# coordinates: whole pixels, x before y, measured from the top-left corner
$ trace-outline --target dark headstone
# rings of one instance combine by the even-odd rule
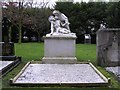
[[[107,28],[105,29],[100,29],[97,33],[97,55],[98,65],[103,66],[116,66],[120,65],[120,28],[116,29]]]
[[[7,17],[3,17],[2,22],[2,42],[0,42],[0,47],[2,47],[2,51],[0,55],[2,55],[0,57],[2,57],[2,59],[8,58],[6,59],[11,59],[15,58],[14,54],[15,55],[14,47],[14,43],[13,42],[9,42],[9,28],[11,23],[9,19]]]
[[[14,47],[14,43],[12,42],[4,43],[6,42],[0,42],[0,46],[2,47],[2,56],[11,56],[15,55]]]
[[[9,33],[10,21],[7,17],[3,17],[2,22],[2,41],[5,42],[9,42]]]

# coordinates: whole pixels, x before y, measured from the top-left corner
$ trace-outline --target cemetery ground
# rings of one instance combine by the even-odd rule
[[[31,87],[30,86],[28,87],[12,86],[10,86],[9,81],[10,79],[15,77],[17,75],[27,62],[34,60],[35,61],[41,61],[41,60],[44,55],[44,43],[23,43],[21,44],[15,43],[15,52],[16,56],[20,56],[22,57],[22,61],[19,65],[6,75],[2,78],[2,86],[3,90],[17,90],[15,89],[20,90],[37,90],[42,89],[46,90],[49,89],[53,90],[55,89],[60,90],[58,89],[69,90],[77,90],[75,89],[80,90],[110,90],[114,88],[119,89],[120,89],[120,82],[118,82],[112,73],[108,73],[105,69],[99,66],[97,66],[96,53],[96,45],[94,44],[76,44],[76,56],[78,61],[83,62],[90,62],[94,64],[106,77],[111,79],[111,85],[108,89],[108,87],[81,87],[83,88],[75,87],[56,87],[58,86],[50,87],[41,86]]]

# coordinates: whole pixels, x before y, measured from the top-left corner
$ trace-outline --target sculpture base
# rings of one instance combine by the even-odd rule
[[[42,63],[47,64],[45,63],[50,64],[57,64],[55,63],[60,64],[73,64],[77,63],[77,58],[75,57],[43,57],[42,62]]]
[[[62,64],[67,63],[65,64],[70,63],[76,63],[77,60],[75,56],[75,41],[76,37],[75,33],[74,35],[69,35],[65,34],[67,35],[58,35],[60,36],[56,35],[53,35],[44,37],[44,56],[42,60],[43,63],[49,63],[60,64],[64,63]]]

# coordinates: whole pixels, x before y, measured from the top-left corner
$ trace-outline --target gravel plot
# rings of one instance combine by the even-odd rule
[[[0,70],[1,70],[13,62],[14,61],[0,61]]]
[[[110,72],[111,72],[117,76],[120,81],[120,66],[115,66],[117,67],[107,67],[106,70]]]
[[[93,69],[89,64],[30,64],[22,74],[15,82],[16,83],[103,83],[104,81]]]

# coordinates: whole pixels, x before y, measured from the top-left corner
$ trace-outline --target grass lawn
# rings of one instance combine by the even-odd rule
[[[37,60],[41,60],[41,59],[44,55],[44,43],[24,43],[20,44],[15,44],[15,48],[16,56],[22,56],[22,59],[26,61]],[[96,45],[94,44],[91,45],[87,44],[77,44],[76,47],[76,57],[77,57],[79,61],[86,61],[91,60],[92,62],[96,62]]]
[[[4,85],[2,85],[4,89],[5,90],[9,88],[9,90],[37,90],[43,89],[46,90],[51,88],[49,87],[30,87],[28,88],[24,87],[20,88],[22,87],[11,86],[9,85],[9,81],[10,79],[15,77],[18,73],[28,61],[35,60],[40,61],[41,59],[44,55],[44,44],[42,43],[27,43],[17,44],[16,42],[15,46],[15,50],[16,56],[20,56],[22,57],[22,61],[21,64],[14,69],[5,76],[2,79],[2,84]],[[111,88],[119,88],[120,90],[120,83],[118,83],[118,81],[113,77],[114,76],[110,74],[104,70],[104,68],[97,66],[96,61],[96,45],[94,44],[77,44],[76,47],[76,56],[79,62],[80,61],[90,61],[104,74],[107,78],[111,78]],[[101,89],[102,88],[97,88],[93,87],[95,88],[90,87],[92,88],[87,87],[81,88],[75,87],[77,88],[72,87],[68,88],[70,87],[52,87],[51,90],[57,89],[57,90],[61,89],[66,90],[77,90],[75,89],[80,90],[112,90],[109,88],[105,87]]]

